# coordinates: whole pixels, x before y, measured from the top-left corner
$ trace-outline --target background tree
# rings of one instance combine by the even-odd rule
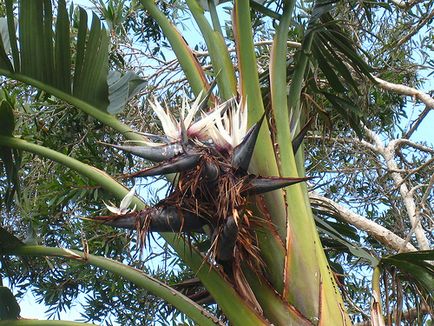
[[[102,202],[112,199],[113,194],[122,199],[127,191],[112,180],[70,159],[74,158],[104,171],[131,186],[122,176],[138,169],[144,162],[108,149],[97,142],[119,143],[126,138],[141,140],[131,129],[152,132],[159,129],[148,105],[148,97],[159,96],[172,108],[179,106],[186,93],[193,98],[206,84],[202,70],[191,64],[198,58],[210,81],[217,78],[217,95],[223,100],[235,95],[234,84],[229,83],[232,65],[218,59],[226,56],[226,48],[219,33],[223,27],[229,58],[238,60],[236,74],[241,95],[247,95],[250,123],[257,122],[263,104],[279,158],[291,157],[290,140],[312,116],[306,149],[307,175],[321,177],[311,180],[309,186],[318,229],[330,264],[334,271],[349,313],[355,323],[371,318],[379,324],[383,320],[377,315],[383,313],[388,323],[409,319],[408,323],[422,323],[430,312],[432,283],[432,252],[403,253],[429,249],[432,208],[432,144],[413,141],[412,136],[433,107],[432,97],[417,90],[432,65],[430,50],[432,5],[429,1],[380,3],[366,2],[335,4],[318,2],[314,8],[300,1],[293,9],[290,2],[261,5],[252,1],[252,12],[245,2],[236,2],[235,33],[231,21],[219,24],[211,3],[210,9],[213,27],[208,26],[196,2],[164,3],[111,1],[95,3],[109,30],[111,51],[105,52],[109,42],[95,17],[86,43],[83,33],[87,25],[84,11],[65,10],[61,1],[52,39],[39,31],[52,29],[47,1],[20,1],[19,17],[11,1],[6,1],[3,11],[10,20],[2,22],[12,30],[12,17],[18,17],[19,45],[15,49],[12,33],[2,32],[4,53],[0,62],[2,76],[2,161],[4,170],[2,226],[28,244],[24,247],[2,230],[3,252],[24,255],[59,255],[77,262],[3,256],[2,273],[22,295],[28,283],[54,314],[70,306],[80,293],[85,293],[84,317],[90,321],[117,321],[122,324],[143,324],[180,318],[159,296],[198,322],[201,309],[182,296],[168,297],[165,286],[145,277],[157,290],[143,281],[113,277],[111,263],[90,255],[109,257],[145,271],[171,285],[198,275],[218,304],[209,306],[213,313],[236,324],[237,316],[259,322],[263,316],[275,324],[297,323],[299,311],[305,323],[329,322],[327,314],[307,313],[318,301],[305,293],[299,298],[294,298],[296,288],[306,282],[302,265],[309,263],[307,244],[315,235],[297,228],[302,221],[293,218],[306,204],[306,200],[290,201],[288,222],[298,232],[292,239],[298,248],[286,247],[286,218],[275,211],[270,214],[277,228],[268,239],[258,232],[260,250],[269,269],[259,276],[268,279],[260,287],[254,277],[248,280],[264,313],[253,312],[248,304],[242,303],[219,273],[198,266],[204,263],[195,251],[185,251],[178,240],[171,238],[177,254],[167,245],[142,258],[135,235],[77,218],[104,215]],[[256,148],[253,170],[263,175],[285,175],[304,174],[304,160],[301,152],[287,164],[278,163],[279,172],[261,168],[260,164],[267,155],[267,133],[264,127]],[[191,14],[196,21],[207,45],[190,52],[159,10],[181,27],[190,28]],[[205,252],[210,245],[207,237],[197,235],[190,239],[191,244]],[[132,71],[142,74],[142,79],[127,73],[113,85],[118,75],[110,73],[108,90],[106,84],[107,70]],[[282,191],[263,197],[265,204],[282,203]],[[427,108],[415,106],[410,117],[406,96],[414,97]],[[121,113],[125,100],[139,90],[138,86],[147,87]],[[302,186],[290,186],[286,198],[298,196],[304,191]],[[164,258],[157,269],[151,269],[147,261],[156,256]],[[254,33],[256,63],[249,40],[251,27]],[[58,248],[83,248],[82,259],[75,253]],[[302,264],[288,263],[282,258],[298,256]],[[70,170],[40,157],[53,159],[68,166]],[[294,281],[286,281],[284,271],[290,270]],[[278,291],[278,297],[268,288],[268,281]],[[83,268],[83,261],[99,267]],[[258,85],[254,68],[257,63],[259,72]],[[29,247],[38,244],[58,249]],[[288,299],[290,304],[285,308],[281,298]],[[15,128],[12,124],[11,109],[15,115]],[[311,284],[307,287],[314,291],[320,287]],[[107,113],[118,113],[119,121]],[[80,43],[85,54],[80,58]]]

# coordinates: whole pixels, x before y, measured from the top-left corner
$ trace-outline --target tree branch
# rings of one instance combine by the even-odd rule
[[[364,127],[367,135],[373,142],[376,146],[378,151],[384,159],[387,167],[390,173],[396,187],[398,187],[411,224],[416,236],[420,249],[429,251],[430,247],[428,240],[420,223],[416,209],[416,204],[414,199],[402,177],[401,173],[397,172],[398,166],[394,158],[396,147],[399,142],[407,142],[407,140],[401,140],[392,141],[385,147],[383,143],[378,135],[374,132],[366,127]]]
[[[403,247],[406,249],[403,251],[415,251],[416,249],[412,244],[408,243],[406,244],[404,239],[401,238],[386,228],[352,211],[328,198],[325,197],[315,192],[311,192],[309,196],[313,205],[320,205],[322,210],[327,212],[332,213],[348,223],[366,232],[375,239],[389,248],[398,251]]]
[[[386,90],[394,92],[402,95],[411,96],[417,99],[423,103],[429,108],[434,110],[434,98],[427,94],[414,88],[400,84],[391,83],[379,78],[375,76],[372,76],[377,83],[377,87],[378,86]]]
[[[410,29],[409,33],[398,41],[395,45],[395,47],[399,47],[405,43],[409,40],[416,34],[420,31],[422,27],[426,25],[434,16],[434,11],[433,11],[428,14],[427,14],[421,19],[417,25]]]
[[[411,124],[409,129],[404,135],[402,138],[407,139],[409,139],[412,135],[414,133],[430,111],[431,110],[430,108],[426,106],[423,111],[419,114],[418,118],[414,120]]]

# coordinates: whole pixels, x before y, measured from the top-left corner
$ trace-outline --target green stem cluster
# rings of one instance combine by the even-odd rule
[[[167,285],[147,275],[143,272],[139,270],[113,260],[74,250],[40,246],[32,246],[24,245],[7,250],[6,254],[21,256],[50,256],[61,257],[74,260],[85,264],[89,264],[120,276],[138,286],[147,290],[160,297],[178,309],[186,314],[196,322],[201,325],[214,325],[219,323],[218,319],[204,309],[199,305]],[[59,321],[59,325],[66,325],[64,321]],[[75,323],[70,325],[77,325]]]

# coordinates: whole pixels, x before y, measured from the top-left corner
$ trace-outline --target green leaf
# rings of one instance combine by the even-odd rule
[[[329,63],[326,56],[324,54],[322,50],[321,52],[320,46],[315,38],[314,43],[313,41],[312,52],[313,56],[316,58],[319,67],[327,79],[331,87],[337,92],[342,93],[346,93],[346,88],[342,84],[339,79],[339,78]]]
[[[402,272],[407,273],[411,277],[415,279],[430,293],[434,293],[434,267],[431,262],[434,261],[434,250],[428,250],[426,251],[421,251],[402,253],[395,255],[382,258],[380,262],[381,264],[392,265],[398,268]]]
[[[55,28],[53,33],[53,20],[52,5],[50,0],[22,0],[18,2],[19,8],[18,24],[19,28],[19,46],[18,48],[14,24],[15,16],[13,9],[13,1],[7,0],[6,5],[8,34],[14,63],[14,70],[13,74],[7,55],[5,45],[0,46],[0,74],[20,80],[27,79],[32,79],[74,96],[105,112],[109,104],[107,79],[108,71],[108,35],[97,16],[93,16],[92,24],[89,31],[86,10],[80,9],[79,29],[78,33],[76,54],[74,62],[75,68],[73,83],[71,86],[71,75],[72,69],[70,27],[65,0],[59,1]]]
[[[75,73],[73,95],[85,100],[89,103],[102,110],[106,110],[108,106],[108,86],[107,82],[108,70],[108,36],[105,28],[101,27],[101,23],[95,13],[92,19],[92,23],[88,38],[86,40],[86,32],[87,26],[82,26],[87,23],[87,15],[84,9],[80,8],[80,24],[77,44],[77,67]],[[82,60],[80,66],[78,64]]]
[[[329,29],[321,32],[320,35],[323,43],[329,43],[331,48],[341,53],[340,61],[344,58],[351,64],[352,68],[360,74],[367,76],[368,78],[372,79],[371,73],[371,69],[355,50],[352,40],[347,37],[340,31]]]
[[[18,50],[17,39],[15,29],[15,17],[13,9],[14,0],[7,0],[5,1],[6,7],[6,11],[9,36],[9,40],[11,47],[14,66],[14,70],[19,70],[20,64],[20,59]]]
[[[0,39],[3,45],[3,47],[6,53],[9,53],[11,50],[11,46],[10,42],[8,29],[7,20],[5,17],[0,17]]]
[[[17,302],[15,297],[9,288],[2,286],[0,286],[0,320],[15,320],[19,318],[20,314],[20,308]]]
[[[66,8],[65,0],[59,0],[58,10],[56,22],[55,37],[55,72],[56,85],[63,91],[67,93],[71,93],[71,57],[69,21],[68,14]]]
[[[6,18],[4,17],[0,17],[0,68],[2,68],[10,71],[14,70],[11,64],[9,59],[8,54],[11,50],[11,46],[10,41],[8,30],[8,23]]]
[[[20,165],[20,153],[17,151],[7,147],[0,146],[0,157],[6,176],[6,187],[4,197],[7,210],[11,207],[13,201],[13,197],[16,192],[19,192],[18,170]],[[0,135],[11,136],[15,127],[15,120],[13,112],[12,102],[13,101],[0,91]],[[2,94],[5,98],[1,99]],[[2,174],[0,169],[0,175]]]
[[[310,22],[311,24],[321,17],[327,13],[328,13],[333,9],[334,5],[339,0],[317,0],[311,14],[310,18]]]
[[[336,52],[332,46],[327,42],[323,42],[323,38],[319,37],[315,39],[321,52],[325,57],[329,64],[337,71],[338,75],[346,81],[352,88],[357,94],[359,93],[358,86],[356,82],[352,76],[351,73],[345,64],[343,64],[342,59]]]
[[[273,19],[280,20],[281,16],[281,15],[265,6],[261,3],[259,3],[253,0],[250,0],[250,4],[251,8],[264,15],[269,17]]]
[[[138,76],[134,73],[130,71],[122,76],[119,72],[111,71],[108,77],[109,93],[109,97],[110,103],[107,110],[110,114],[116,114],[122,111],[122,110],[130,99],[139,93],[146,85],[146,81]]]

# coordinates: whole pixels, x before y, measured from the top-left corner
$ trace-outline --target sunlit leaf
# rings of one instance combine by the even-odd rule
[[[108,112],[112,114],[116,114],[122,111],[122,110],[130,99],[139,93],[146,85],[146,81],[138,76],[134,73],[130,71],[121,77],[121,73],[114,71],[110,71],[108,77],[109,97],[110,103],[107,109]]]

